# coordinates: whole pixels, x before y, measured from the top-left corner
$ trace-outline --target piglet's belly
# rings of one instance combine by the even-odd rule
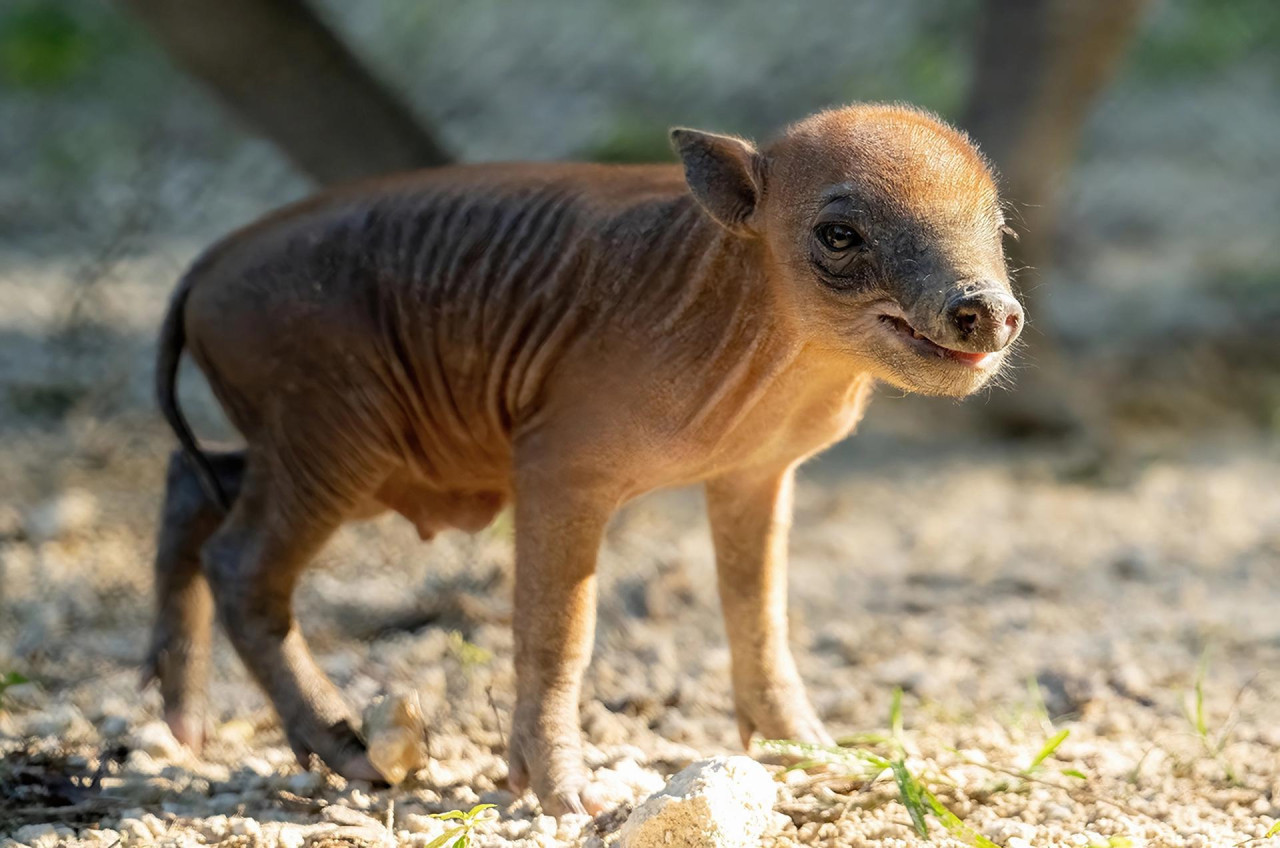
[[[490,524],[509,500],[508,492],[496,489],[437,488],[419,481],[402,477],[391,477],[373,496],[379,511],[385,508],[397,512],[412,523],[422,539],[428,540],[441,530],[456,529],[471,533],[477,532]]]

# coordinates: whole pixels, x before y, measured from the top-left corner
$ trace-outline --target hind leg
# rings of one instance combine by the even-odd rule
[[[154,568],[157,609],[150,650],[144,666],[144,683],[157,679],[163,696],[165,720],[176,738],[198,753],[203,743],[206,688],[210,658],[210,633],[213,616],[212,596],[200,565],[200,550],[224,517],[219,507],[208,498],[189,462],[179,450],[174,452],[169,463],[164,504],[161,514]],[[239,490],[246,465],[243,451],[207,454],[224,490],[233,500]]]
[[[336,688],[314,661],[292,611],[292,594],[304,566],[343,521],[365,490],[351,480],[302,481],[268,457],[252,456],[244,485],[227,520],[203,549],[203,563],[212,587],[218,615],[241,659],[272,701],[296,756],[305,768],[314,753],[344,777],[376,781],[382,779],[367,757],[353,717]],[[324,463],[312,462],[309,472],[322,468]]]

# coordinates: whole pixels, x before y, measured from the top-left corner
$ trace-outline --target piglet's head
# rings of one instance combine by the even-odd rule
[[[808,343],[840,355],[904,390],[961,397],[979,389],[999,372],[1025,323],[1023,309],[1011,289],[1003,248],[1007,229],[991,169],[966,136],[928,113],[902,106],[862,105],[820,113],[790,128],[779,140],[760,151],[743,139],[683,129],[671,132],[693,195],[711,217],[736,235],[761,241],[764,267],[782,317],[804,334]]]

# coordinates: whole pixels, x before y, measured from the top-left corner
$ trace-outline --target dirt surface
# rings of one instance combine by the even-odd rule
[[[1280,573],[1280,306],[1273,221],[1280,215],[1280,89],[1275,83],[1274,17],[1266,6],[1167,0],[1154,8],[1121,78],[1099,102],[1064,190],[1057,263],[1029,293],[1036,299],[1013,406],[994,416],[1006,435],[1028,432],[1019,410],[1087,412],[1095,429],[1086,440],[1025,445],[970,425],[1004,398],[948,402],[877,396],[862,433],[802,473],[791,573],[793,645],[819,711],[836,734],[887,734],[894,690],[901,687],[905,765],[975,832],[1002,846],[1231,846],[1264,838],[1280,814],[1280,616],[1273,612]],[[618,804],[599,820],[542,818],[534,801],[505,793],[504,740],[512,705],[509,516],[475,538],[449,533],[427,547],[394,518],[346,529],[320,558],[298,596],[301,619],[320,661],[359,709],[382,693],[414,693],[427,718],[430,765],[393,791],[299,770],[270,711],[221,636],[211,699],[211,745],[200,760],[177,748],[159,721],[158,693],[137,687],[151,616],[150,562],[163,468],[172,440],[151,406],[151,342],[170,287],[192,256],[215,237],[308,190],[264,142],[248,137],[107,5],[70,3],[88,41],[84,70],[59,90],[6,91],[0,109],[0,509],[0,845],[430,845],[444,829],[430,814],[494,802],[475,844],[611,844],[631,806],[691,759],[738,749],[709,542],[698,492],[664,493],[631,506],[615,521],[601,558],[601,620],[582,710],[591,764]],[[680,123],[762,136],[819,106],[854,99],[906,99],[956,113],[970,46],[967,4],[907,3],[851,6],[836,25],[806,8],[753,0],[726,10],[667,0],[632,16],[577,3],[439,4],[321,2],[321,7],[379,74],[397,85],[464,160],[667,157],[666,127]],[[892,777],[771,769],[779,778],[777,844],[922,846]],[[183,400],[203,436],[227,437],[198,381],[184,377]],[[1065,375],[1036,353],[1042,331],[1064,342]],[[934,845],[977,841],[928,818]],[[1030,765],[1063,730],[1068,737],[1030,773]],[[860,744],[894,757],[895,745],[863,737]],[[32,682],[4,687],[11,672]]]
[[[124,310],[108,341],[33,343],[57,328],[32,305],[26,333],[10,328],[7,349],[31,354],[4,374],[10,402],[0,454],[0,668],[32,679],[5,690],[0,715],[0,833],[21,844],[235,844],[240,845],[427,844],[444,831],[429,814],[493,803],[475,844],[610,844],[631,806],[694,758],[738,750],[709,542],[698,492],[663,493],[632,505],[614,521],[601,557],[601,621],[582,710],[590,763],[616,799],[616,809],[596,819],[540,817],[535,801],[506,792],[503,743],[512,708],[509,517],[475,537],[448,533],[427,547],[397,518],[349,527],[327,548],[298,595],[299,614],[321,663],[359,707],[381,693],[415,693],[427,718],[430,764],[398,789],[380,790],[297,768],[271,712],[221,637],[212,689],[212,742],[201,760],[176,747],[159,721],[158,695],[137,687],[149,623],[153,520],[169,437],[146,404],[146,325],[162,298],[116,286],[108,303],[154,303]],[[1223,846],[1263,837],[1279,815],[1280,618],[1274,613],[1280,567],[1280,448],[1260,436],[1166,441],[1157,449],[1100,454],[1058,446],[1029,448],[951,438],[931,421],[952,405],[882,397],[873,406],[867,431],[808,467],[801,479],[791,575],[793,643],[818,709],[837,735],[888,731],[891,694],[902,687],[906,766],[973,830],[1005,846]],[[778,769],[778,844],[921,845],[890,774],[870,780],[835,768],[809,773]],[[961,844],[971,838],[929,819],[934,844]],[[1033,771],[1025,771],[1050,738],[1065,729],[1067,739]],[[91,374],[101,372],[89,386],[54,382],[57,373]],[[206,431],[217,429],[196,391],[189,400]]]

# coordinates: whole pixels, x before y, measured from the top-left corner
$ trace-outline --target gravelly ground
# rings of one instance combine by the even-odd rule
[[[506,793],[503,741],[512,705],[509,524],[505,519],[475,538],[449,533],[427,547],[397,518],[347,528],[325,552],[299,594],[300,615],[321,663],[359,706],[380,694],[416,691],[429,722],[430,765],[400,789],[377,791],[297,769],[270,712],[223,640],[213,683],[213,742],[200,761],[175,748],[159,723],[157,693],[138,691],[138,665],[149,629],[151,533],[168,436],[147,406],[149,338],[173,270],[163,257],[91,293],[88,334],[58,336],[65,272],[35,270],[0,281],[3,301],[20,307],[0,314],[0,379],[8,406],[0,422],[0,667],[34,679],[5,691],[0,720],[0,836],[41,847],[77,838],[88,844],[428,844],[440,829],[426,814],[495,802],[497,814],[479,828],[477,844],[608,844],[632,804],[691,759],[738,750],[707,533],[697,492],[663,493],[630,506],[614,523],[602,556],[601,621],[582,714],[592,765],[616,795],[617,809],[594,821],[539,817],[535,802]],[[973,829],[1004,846],[1227,846],[1263,836],[1280,815],[1279,617],[1274,613],[1280,554],[1280,445],[1241,427],[1160,439],[1118,431],[1110,452],[1058,446],[1016,447],[949,436],[952,404],[885,397],[874,403],[865,432],[816,462],[802,476],[793,546],[793,642],[817,706],[836,734],[886,730],[892,691],[902,686],[908,765]],[[838,771],[781,773],[776,844],[916,845],[917,839],[891,779],[853,780]],[[94,512],[56,528],[41,520],[42,506],[81,489]],[[1033,775],[1020,772],[1059,729],[1071,734]],[[199,391],[185,393],[203,432],[218,432]],[[1203,660],[1203,737],[1196,729],[1194,689]],[[934,821],[936,844],[962,843]]]
[[[878,398],[864,433],[802,478],[792,574],[794,644],[817,705],[837,733],[885,731],[892,692],[902,686],[909,764],[967,824],[1004,846],[1231,846],[1263,836],[1280,814],[1274,585],[1280,577],[1280,385],[1275,365],[1274,253],[1276,89],[1265,49],[1257,60],[1183,73],[1128,72],[1100,103],[1065,194],[1060,260],[1032,313],[1093,358],[1078,375],[1150,432],[1109,434],[1109,450],[951,442],[954,406]],[[598,777],[614,787],[620,807],[597,822],[541,819],[533,802],[505,795],[502,742],[512,702],[508,534],[502,523],[476,538],[448,535],[427,548],[395,520],[348,529],[326,552],[301,592],[302,619],[322,663],[358,705],[383,692],[416,691],[429,719],[432,764],[404,788],[377,792],[297,770],[271,715],[224,642],[219,642],[212,746],[199,762],[174,747],[158,723],[158,695],[136,688],[150,615],[151,528],[168,437],[150,410],[150,342],[169,287],[193,252],[210,238],[305,189],[262,142],[232,139],[220,115],[153,57],[111,49],[66,96],[4,97],[5,244],[0,251],[0,673],[22,671],[36,682],[8,689],[0,706],[0,846],[19,844],[430,844],[440,826],[423,815],[492,800],[499,809],[477,838],[482,845],[610,842],[629,804],[693,757],[738,750],[708,544],[697,493],[667,493],[633,506],[617,520],[603,555],[600,630],[582,715]],[[827,99],[903,95],[912,33],[941,21],[911,3],[850,13],[839,28],[758,0],[706,25],[679,2],[632,20],[574,4],[438,8],[424,27],[418,2],[353,4],[322,4],[380,72],[403,87],[465,159],[598,154],[634,135],[661,155],[668,122],[765,133]],[[781,777],[779,844],[919,846],[891,781],[794,772]],[[54,533],[41,530],[40,506],[82,488],[94,513]],[[1190,4],[1172,1],[1152,10],[1154,46],[1176,44]],[[820,79],[778,69],[831,43]],[[203,434],[220,432],[192,380],[183,395]],[[1070,736],[1032,776],[1020,772],[1059,729]],[[1194,722],[1197,669],[1204,662],[1203,739]],[[1203,351],[1191,331],[1214,331],[1233,344]],[[526,34],[495,54],[493,28]],[[1193,393],[1169,393],[1169,381],[1190,377]],[[74,164],[53,180],[49,156]],[[958,843],[933,822],[936,844]],[[1170,419],[1200,432],[1165,432]]]
[[[1280,450],[1256,443],[1170,455],[1135,466],[1126,482],[1105,485],[1071,480],[1052,453],[957,452],[924,458],[887,451],[885,437],[873,435],[819,462],[803,480],[793,548],[793,638],[819,710],[838,734],[885,729],[892,689],[902,686],[910,763],[973,828],[1004,845],[1227,845],[1262,836],[1280,814],[1276,663],[1280,631],[1273,600],[1280,577]],[[429,718],[432,764],[405,787],[381,792],[298,771],[269,712],[222,641],[212,697],[217,724],[211,748],[200,762],[173,748],[157,724],[157,695],[136,691],[148,620],[150,526],[163,437],[140,422],[126,430],[149,450],[123,448],[66,471],[60,485],[93,491],[101,514],[82,528],[42,542],[11,530],[0,544],[0,668],[19,668],[39,682],[10,689],[0,719],[0,831],[36,846],[75,834],[95,844],[236,840],[238,844],[428,842],[438,826],[422,814],[494,802],[499,816],[481,828],[480,844],[608,841],[628,805],[692,758],[736,749],[723,636],[715,605],[710,553],[697,493],[677,492],[643,500],[618,517],[602,557],[601,624],[583,712],[592,763],[615,788],[622,810],[595,822],[538,818],[535,804],[503,791],[502,737],[512,703],[508,609],[509,540],[502,524],[475,537],[448,535],[426,548],[396,519],[349,528],[330,546],[300,594],[301,615],[321,662],[357,704],[383,692],[417,689]],[[831,773],[786,775],[778,807],[788,820],[777,843],[917,845],[891,781],[857,782]],[[32,434],[5,444],[6,479],[20,480],[9,506],[21,514],[46,468],[68,449],[66,435]],[[1071,735],[1030,781],[998,771],[1022,769],[1057,728]],[[1188,716],[1200,657],[1206,656],[1203,741]]]

